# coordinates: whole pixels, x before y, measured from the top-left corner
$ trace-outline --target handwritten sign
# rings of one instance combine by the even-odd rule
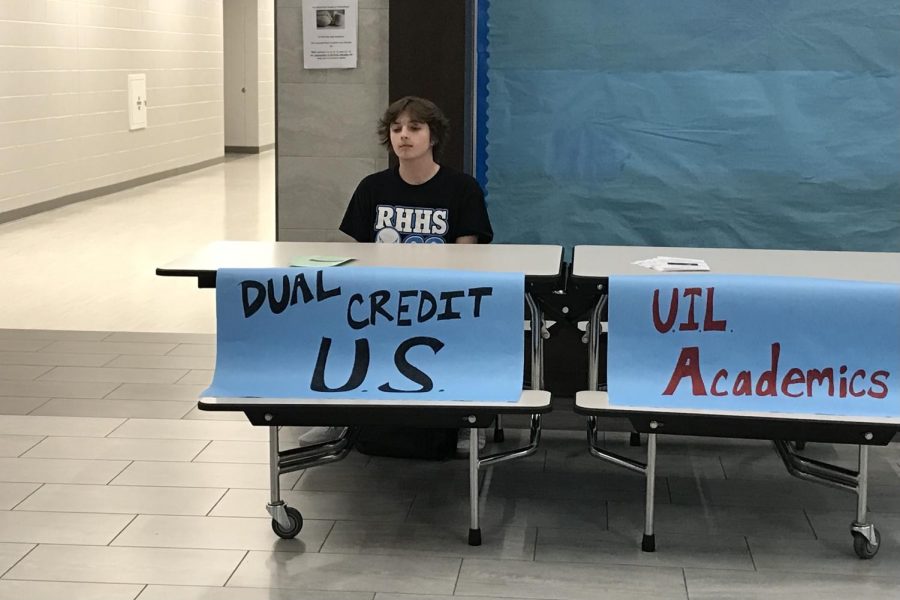
[[[610,401],[616,405],[854,416],[900,417],[900,285],[816,279],[742,276],[692,275],[688,276],[623,276],[610,278],[608,385]]]
[[[212,385],[202,395],[226,397],[294,397],[330,399],[394,399],[517,402],[522,390],[524,276],[520,273],[493,273],[413,269],[342,267],[325,269],[300,268],[278,269],[222,269],[217,272],[217,363]]]

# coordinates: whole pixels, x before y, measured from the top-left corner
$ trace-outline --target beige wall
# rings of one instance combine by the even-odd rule
[[[274,0],[259,0],[258,27],[258,66],[257,70],[258,82],[258,145],[262,147],[274,144],[275,140],[275,80],[274,50],[275,21]]]
[[[388,102],[388,0],[359,0],[359,68],[346,70],[303,70],[301,0],[277,0],[278,159],[278,239],[299,241],[348,240],[336,230],[349,198],[361,177],[387,166],[387,153],[377,142],[376,123]]]
[[[213,159],[223,155],[222,75],[222,0],[0,0],[0,213],[70,195]],[[129,132],[127,111],[127,79],[130,72],[147,74],[148,129]]]

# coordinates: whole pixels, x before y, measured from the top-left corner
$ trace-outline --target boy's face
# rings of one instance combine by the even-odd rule
[[[430,129],[426,123],[412,119],[407,112],[402,112],[390,126],[390,138],[393,150],[400,160],[412,160],[426,156],[432,157],[432,149]]]

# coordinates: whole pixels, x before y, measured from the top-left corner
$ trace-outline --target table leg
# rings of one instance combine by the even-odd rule
[[[280,470],[279,437],[278,426],[269,426],[269,457],[270,479],[270,501],[267,506],[267,510],[273,519],[279,525],[285,529],[291,529],[291,522],[287,514],[284,503],[280,496]]]
[[[657,439],[657,434],[651,432],[648,436],[648,449],[646,471],[645,519],[645,524],[642,542],[642,550],[646,552],[655,552],[654,516],[655,492],[655,482]]]
[[[478,431],[475,427],[470,430],[469,442],[470,446],[469,450],[470,518],[470,527],[468,537],[468,543],[472,546],[481,546],[481,533],[479,519],[479,482]]]

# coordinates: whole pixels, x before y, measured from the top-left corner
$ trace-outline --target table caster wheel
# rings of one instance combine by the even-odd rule
[[[286,507],[285,511],[290,522],[290,526],[286,529],[281,526],[276,519],[272,519],[272,529],[278,536],[284,539],[293,539],[301,530],[303,526],[303,519],[301,513],[296,509],[292,507]]]
[[[880,547],[880,534],[878,530],[874,529],[875,542],[871,543],[865,536],[857,532],[852,532],[854,551],[860,559],[871,559],[876,555]]]

